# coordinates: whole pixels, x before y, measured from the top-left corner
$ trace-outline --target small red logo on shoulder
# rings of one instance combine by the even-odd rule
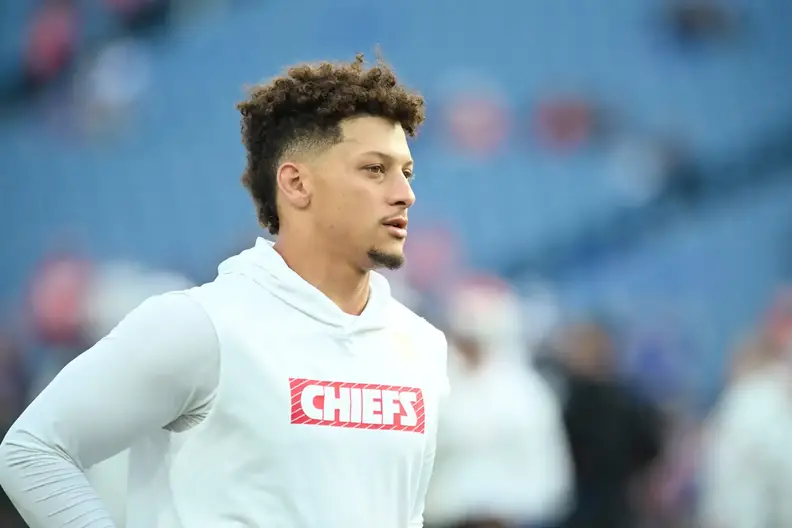
[[[412,432],[423,434],[425,429],[425,412],[423,395],[421,389],[409,387],[375,384],[336,382],[290,378],[291,406],[291,424],[313,425],[374,430],[386,430]]]

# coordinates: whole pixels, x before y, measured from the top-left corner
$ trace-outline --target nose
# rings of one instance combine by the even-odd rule
[[[408,179],[402,175],[402,177],[396,178],[392,190],[391,201],[391,205],[395,205],[406,208],[410,207],[415,203],[416,197],[411,185]]]

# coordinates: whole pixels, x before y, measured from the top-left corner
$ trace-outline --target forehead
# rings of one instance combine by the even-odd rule
[[[408,162],[412,160],[405,133],[400,124],[380,117],[362,116],[341,121],[341,129],[344,141],[339,145],[347,155],[361,155],[365,153],[374,151],[393,158],[400,162]]]

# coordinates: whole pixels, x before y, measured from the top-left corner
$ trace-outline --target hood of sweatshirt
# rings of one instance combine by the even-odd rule
[[[257,286],[264,289],[286,304],[319,322],[327,325],[345,333],[357,333],[382,329],[387,325],[391,292],[387,279],[376,272],[370,272],[370,291],[367,305],[359,316],[351,315],[340,309],[334,302],[292,270],[275,250],[274,243],[259,237],[254,246],[224,261],[219,267],[219,276],[228,275],[242,275]]]

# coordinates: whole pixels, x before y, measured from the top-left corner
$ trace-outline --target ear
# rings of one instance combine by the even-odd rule
[[[294,207],[300,209],[304,209],[310,204],[312,191],[310,172],[305,165],[294,162],[285,162],[279,166],[276,176],[277,185],[281,193],[282,198],[286,200]]]

